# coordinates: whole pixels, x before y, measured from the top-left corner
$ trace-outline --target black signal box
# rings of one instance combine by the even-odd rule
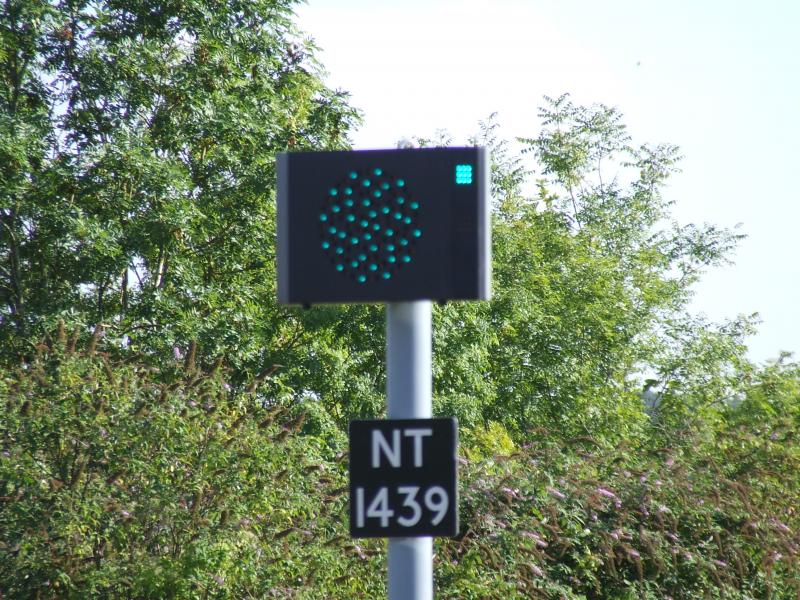
[[[490,298],[489,157],[484,147],[283,153],[278,156],[278,300],[285,304],[392,302],[428,299],[439,301]]]

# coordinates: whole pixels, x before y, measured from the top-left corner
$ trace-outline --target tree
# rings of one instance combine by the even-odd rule
[[[291,22],[291,2],[88,3],[47,4],[26,0],[3,4],[2,64],[5,84],[0,121],[3,159],[0,254],[0,338],[8,356],[24,351],[30,334],[48,330],[60,316],[83,323],[87,332],[102,322],[119,347],[158,358],[191,350],[207,363],[222,355],[232,370],[230,384],[243,388],[263,379],[265,399],[317,397],[340,422],[381,412],[383,383],[383,313],[379,307],[324,307],[305,312],[276,306],[274,296],[274,156],[279,150],[344,147],[357,116],[341,94],[323,86],[311,43],[303,40]],[[539,137],[521,139],[525,153],[536,157],[541,175],[533,198],[524,190],[527,166],[497,139],[494,123],[488,123],[476,141],[492,146],[496,159],[493,171],[496,300],[486,305],[451,305],[436,311],[435,407],[468,423],[497,420],[519,434],[540,424],[575,431],[621,431],[641,420],[638,371],[669,372],[657,362],[703,268],[723,261],[739,236],[713,227],[680,226],[672,222],[662,191],[679,158],[673,145],[632,147],[619,110],[603,106],[579,107],[564,96],[546,100]]]
[[[522,437],[532,428],[545,426],[570,434],[598,434],[616,437],[639,429],[645,422],[640,397],[643,373],[667,371],[660,349],[668,346],[679,322],[686,337],[703,331],[684,319],[693,285],[705,268],[724,262],[741,235],[711,226],[680,226],[672,220],[662,191],[679,158],[675,147],[666,145],[632,147],[619,110],[602,105],[578,107],[565,96],[547,100],[540,113],[544,128],[538,138],[520,138],[524,153],[534,154],[541,177],[532,198],[524,190],[526,166],[496,135],[496,123],[489,121],[476,141],[491,146],[494,158],[493,187],[495,218],[493,227],[495,298],[489,305],[453,307],[459,316],[447,319],[459,327],[458,339],[470,339],[469,330],[482,341],[465,347],[482,349],[469,355],[473,369],[482,375],[480,383],[471,382],[484,420],[497,420]],[[466,345],[457,343],[439,358],[450,367]],[[446,339],[453,334],[437,328],[437,335]],[[711,366],[697,363],[698,371]],[[730,330],[748,329],[744,324]],[[463,398],[472,395],[462,388]]]
[[[0,280],[0,340],[8,353],[20,352],[19,341],[65,314],[88,325],[105,323],[121,345],[151,353],[186,349],[194,339],[204,356],[228,355],[243,380],[271,368],[304,337],[296,318],[276,306],[274,299],[274,156],[283,149],[342,148],[358,115],[346,103],[346,94],[324,87],[310,41],[304,40],[291,21],[292,1],[87,2],[48,3],[31,0],[7,1],[0,9],[3,88],[0,110],[1,195]]]

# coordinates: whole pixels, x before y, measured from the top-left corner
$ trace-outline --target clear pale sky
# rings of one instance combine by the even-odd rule
[[[364,111],[365,123],[354,136],[354,148],[393,147],[400,138],[433,135],[437,129],[446,129],[460,144],[477,131],[477,123],[497,111],[503,137],[535,136],[539,128],[537,110],[543,95],[556,96],[568,91],[576,103],[602,103],[620,108],[634,143],[672,143],[680,146],[685,159],[665,194],[676,202],[674,213],[679,221],[735,226],[748,235],[733,257],[736,265],[710,270],[697,288],[693,309],[716,321],[758,311],[762,320],[758,336],[750,340],[750,357],[760,362],[776,357],[780,350],[800,352],[800,33],[800,3],[793,0],[610,1],[550,0],[311,0],[298,9],[298,24],[321,48],[320,58],[329,72],[328,84],[352,92],[352,104]]]

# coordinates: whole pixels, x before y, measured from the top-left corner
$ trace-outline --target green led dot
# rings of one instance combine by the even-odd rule
[[[336,188],[332,188],[328,191],[331,196],[335,196],[338,194],[338,190]]]
[[[390,189],[390,185],[388,183],[384,182],[383,182],[380,187],[385,191]]]
[[[391,278],[391,273],[387,272],[383,272],[382,274],[382,278],[387,280]]]
[[[359,263],[358,262],[357,260],[354,260],[350,262],[350,266],[353,268],[357,268]]]
[[[347,221],[350,222],[354,222],[355,220],[355,216],[351,214],[349,215],[347,215]]]
[[[348,187],[344,188],[345,195],[352,195],[353,191],[352,188]]]
[[[343,239],[347,237],[347,236],[346,232],[342,231],[341,231],[337,234],[340,239]]]
[[[352,237],[350,240],[351,244],[355,245],[358,244],[359,240],[360,239],[356,237]]]
[[[326,241],[325,241],[321,243],[322,247],[322,248],[326,250],[330,248],[330,243]]]
[[[419,238],[421,235],[421,231],[418,229],[416,229],[412,231],[412,235],[415,237]]]
[[[406,246],[408,245],[408,241],[404,238],[403,238],[399,240],[400,245],[402,246]]]
[[[375,168],[373,172],[375,176],[380,176],[382,173],[382,169],[378,168]]]
[[[358,178],[357,172],[353,171],[351,171],[348,175],[349,178],[354,180]]]
[[[325,214],[321,214],[320,217],[320,221],[324,222],[328,220],[328,216]]]
[[[371,185],[371,181],[369,179],[365,179],[361,182],[364,187],[368,187]]]
[[[371,205],[371,201],[368,199],[364,199],[363,201],[362,199],[362,204],[364,207],[368,207]]]
[[[373,210],[368,211],[368,215],[370,218],[374,218],[377,217],[377,212]]]
[[[378,250],[378,246],[374,244],[372,244],[369,246],[369,250],[373,252],[375,252]]]
[[[416,202],[409,203],[412,210],[416,210],[419,208],[419,204]]]
[[[377,190],[373,192],[373,196],[376,198],[380,198],[382,196],[382,192],[378,190]]]
[[[388,244],[386,247],[389,252],[394,252],[395,250],[395,246],[392,244]]]
[[[394,218],[397,220],[401,220],[402,218],[402,214],[398,212],[394,213]]]
[[[359,254],[358,256],[358,260],[361,261],[365,261],[367,257],[366,256],[365,254]]]
[[[405,198],[401,196],[396,199],[397,203],[403,205],[405,201]]]
[[[405,217],[403,220],[405,224],[411,224],[412,220],[410,217]]]
[[[332,212],[337,213],[339,213],[341,209],[338,205],[333,205],[331,208]]]
[[[382,213],[385,214],[389,214],[390,210],[389,207],[383,207],[381,210]]]
[[[472,165],[466,164],[462,164],[460,165],[456,165],[455,170],[455,183],[461,185],[465,185],[472,184],[473,180],[473,169]]]
[[[344,253],[344,249],[341,247],[337,247],[335,251],[336,251],[336,254],[340,255]]]
[[[337,230],[336,227],[332,226],[328,228],[329,233],[334,234],[338,231]]]
[[[402,179],[398,179],[396,182],[397,187],[404,187],[405,183],[406,182]]]
[[[369,223],[369,222],[365,220],[361,220],[360,222],[360,226],[363,228],[364,228],[368,227]]]
[[[391,255],[387,257],[387,262],[391,263],[395,263],[396,261],[396,257],[392,255]]]
[[[392,236],[394,233],[395,232],[391,229],[387,229],[385,232],[385,235],[388,236]]]
[[[362,283],[366,282],[367,278],[365,275],[361,275],[358,277],[358,281],[361,283]]]
[[[411,262],[411,258],[409,255],[405,255],[401,258],[404,263],[408,263]]]
[[[346,200],[344,204],[348,207],[353,207],[354,203],[353,200],[349,199],[347,200]]]
[[[377,271],[378,267],[376,264],[370,264],[369,266],[369,270],[372,271]]]
[[[372,239],[372,235],[369,233],[365,233],[363,236],[364,239],[366,240],[370,240]]]
[[[336,270],[340,272],[344,270],[344,265],[340,264],[337,264],[336,266]]]
[[[380,225],[376,223],[376,224],[373,225],[373,230],[375,231],[379,231],[381,229]]]

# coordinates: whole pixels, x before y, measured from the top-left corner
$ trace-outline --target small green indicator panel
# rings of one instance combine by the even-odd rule
[[[472,165],[468,164],[458,164],[455,168],[455,183],[458,185],[471,185],[473,182],[473,169]]]

